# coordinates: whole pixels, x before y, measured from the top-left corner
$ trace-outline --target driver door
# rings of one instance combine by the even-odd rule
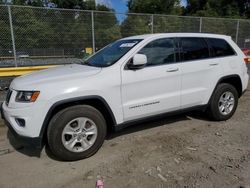
[[[181,80],[181,67],[178,61],[178,54],[175,46],[175,42],[173,38],[164,38],[160,39],[157,39],[149,43],[141,49],[138,53],[143,54],[147,56],[147,64],[143,68],[134,70],[129,68],[122,70],[122,96],[124,121],[132,120],[150,116],[180,109]]]

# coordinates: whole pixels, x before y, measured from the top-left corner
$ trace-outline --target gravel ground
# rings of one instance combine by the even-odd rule
[[[233,187],[250,188],[250,118],[249,114],[250,110],[250,84],[249,89],[240,100],[238,108],[235,114],[230,120],[223,122],[212,122],[206,119],[204,115],[198,112],[194,112],[149,122],[127,128],[119,132],[111,134],[102,147],[95,155],[87,159],[74,162],[64,162],[58,161],[52,156],[47,148],[38,151],[20,146],[0,121],[0,188],[12,187],[25,188],[32,188],[36,187],[41,188],[47,187],[60,188],[73,188],[77,187],[94,188],[97,179],[103,179],[106,188],[118,188],[133,187],[137,188],[141,187],[145,188],[160,187],[228,187]]]

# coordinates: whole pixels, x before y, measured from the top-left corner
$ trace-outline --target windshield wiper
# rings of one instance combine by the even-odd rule
[[[93,66],[93,65],[89,63],[91,62],[86,61],[82,60],[84,61],[81,61],[81,64],[89,66]]]

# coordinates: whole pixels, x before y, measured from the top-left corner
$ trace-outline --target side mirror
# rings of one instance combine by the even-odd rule
[[[144,66],[147,62],[147,56],[143,54],[135,54],[135,55],[132,60],[130,64],[129,63],[128,68],[134,70],[143,68]]]
[[[146,64],[147,62],[147,56],[143,54],[136,54],[133,58],[133,65],[137,66],[141,66]]]

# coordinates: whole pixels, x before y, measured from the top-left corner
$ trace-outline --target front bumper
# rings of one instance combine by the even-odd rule
[[[30,137],[21,135],[17,133],[11,124],[5,117],[5,115],[4,110],[2,106],[3,106],[3,102],[0,107],[1,107],[0,112],[1,110],[1,116],[2,118],[5,122],[6,126],[8,127],[10,131],[14,136],[21,144],[25,146],[29,146],[37,148],[42,148],[42,137]]]

